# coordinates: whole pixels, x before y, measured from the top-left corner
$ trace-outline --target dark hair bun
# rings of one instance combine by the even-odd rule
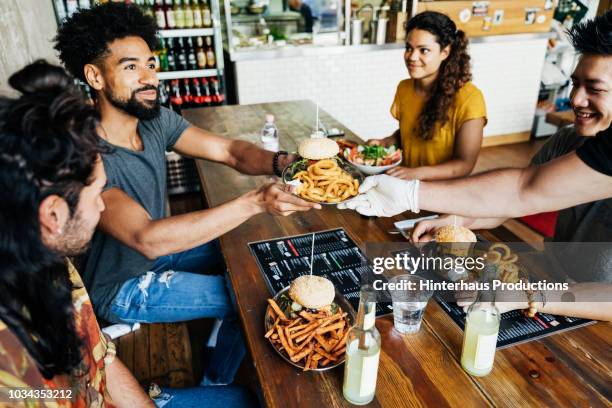
[[[8,81],[11,87],[25,95],[41,93],[59,93],[71,90],[75,88],[72,78],[61,67],[50,64],[43,60],[37,60],[11,75]]]

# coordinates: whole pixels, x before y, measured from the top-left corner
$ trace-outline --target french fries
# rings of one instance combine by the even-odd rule
[[[329,310],[320,310],[316,312],[301,311],[295,319],[289,319],[274,300],[269,299],[268,314],[274,321],[265,336],[275,348],[286,355],[293,362],[303,367],[303,371],[324,367],[331,363],[342,361],[345,353],[345,345],[349,327],[346,313],[339,309],[334,314]]]
[[[359,182],[349,174],[338,166],[338,163],[333,159],[324,159],[308,166],[307,170],[296,173],[292,179],[299,179],[302,184],[297,188],[296,193],[303,198],[314,201],[321,202],[337,203],[345,200],[358,194]]]

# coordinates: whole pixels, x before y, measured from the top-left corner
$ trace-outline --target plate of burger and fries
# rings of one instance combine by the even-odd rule
[[[282,173],[282,178],[285,183],[296,186],[294,193],[307,201],[333,205],[348,201],[359,194],[358,189],[364,178],[363,174],[356,168],[338,156],[340,150],[338,144],[332,140],[324,137],[305,139],[300,144],[298,150],[301,159],[287,166]]]
[[[304,371],[323,371],[331,369],[343,363],[345,359],[345,347],[349,329],[355,323],[355,313],[349,302],[335,290],[332,283],[328,279],[314,275],[304,275],[294,280],[291,285],[278,292],[273,299],[269,299],[265,317],[265,337],[280,356],[290,364]]]

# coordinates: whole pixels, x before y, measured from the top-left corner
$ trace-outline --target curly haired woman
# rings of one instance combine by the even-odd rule
[[[468,40],[464,32],[457,29],[455,23],[447,16],[437,12],[427,11],[414,16],[407,24],[406,48],[404,58],[410,78],[399,83],[391,109],[392,116],[399,121],[399,128],[392,136],[379,140],[370,140],[368,144],[401,144],[404,153],[402,165],[388,171],[389,175],[405,179],[435,180],[456,178],[470,174],[474,166],[482,143],[483,129],[487,122],[485,102],[481,91],[471,83],[470,57],[467,50]]]

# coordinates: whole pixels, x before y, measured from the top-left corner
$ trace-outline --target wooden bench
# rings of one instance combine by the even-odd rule
[[[117,354],[121,360],[134,375],[141,385],[146,388],[152,382],[165,387],[189,387],[195,385],[192,358],[192,352],[188,330],[186,323],[165,323],[161,324],[142,324],[140,329],[114,340],[117,347]]]

